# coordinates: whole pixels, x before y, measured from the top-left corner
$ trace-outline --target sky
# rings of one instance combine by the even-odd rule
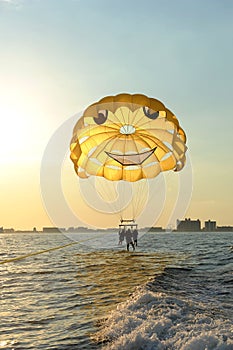
[[[233,2],[229,0],[139,0],[58,0],[0,0],[0,110],[1,122],[0,153],[0,226],[21,229],[39,228],[56,224],[51,218],[41,193],[40,172],[45,149],[54,133],[68,122],[70,118],[104,96],[117,94],[122,92],[141,93],[160,100],[175,113],[187,135],[188,153],[192,164],[193,184],[191,201],[184,216],[202,220],[215,219],[218,225],[233,225],[232,151],[233,147],[233,101],[232,97],[233,85]],[[71,196],[76,185],[75,174],[66,154],[65,166],[61,173],[68,172],[65,191]],[[79,203],[76,208],[82,210]]]

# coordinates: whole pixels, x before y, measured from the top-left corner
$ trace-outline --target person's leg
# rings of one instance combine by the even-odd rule
[[[127,243],[127,251],[129,251],[129,243]]]
[[[131,242],[131,244],[133,248],[134,251],[135,249],[135,247],[133,242]]]

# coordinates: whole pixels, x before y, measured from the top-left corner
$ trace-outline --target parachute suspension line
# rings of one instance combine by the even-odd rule
[[[145,179],[144,182],[143,186],[142,184],[141,196],[139,197],[138,206],[138,210],[143,210],[143,206],[142,206],[140,205],[145,204],[152,201],[152,199],[157,197],[157,191],[156,186],[153,186],[153,184],[151,181],[153,181],[153,179]],[[141,133],[141,137],[142,136],[146,137],[151,140],[151,136],[147,134]],[[144,142],[147,144],[148,148],[149,146],[146,140],[143,138]],[[166,132],[167,131],[162,129],[163,133],[164,136]],[[141,127],[144,124],[140,124]],[[148,122],[149,121],[145,122],[148,123]],[[151,184],[151,182],[152,183],[152,187]],[[141,208],[139,207],[141,206]]]
[[[120,198],[120,218],[121,220],[124,219],[124,214],[123,216],[124,208],[123,206],[125,202],[125,187],[124,189],[125,185],[125,183],[123,180],[122,185],[123,189],[122,194],[122,198]]]
[[[132,178],[133,176],[131,171],[130,170],[126,170],[127,172],[127,179],[129,176],[130,182],[129,180],[130,190],[130,196],[131,194],[130,203],[128,205],[128,213],[129,219],[133,218],[134,219],[134,187],[134,182],[132,182]],[[129,142],[129,138],[131,138],[131,135],[127,135],[127,137],[125,145]],[[128,147],[127,148],[128,150]],[[127,182],[128,184],[128,181]]]
[[[136,194],[135,193],[135,189],[134,191],[135,185],[137,183],[133,182],[129,182],[131,183],[132,199],[132,204],[131,206],[132,214],[131,216],[133,220],[135,220],[137,215],[136,215],[134,203],[134,199]]]
[[[145,205],[147,196],[147,180],[143,179],[141,180],[139,180],[136,184],[135,182],[135,186],[134,193],[135,191],[134,198],[134,204],[133,204],[135,216],[138,216],[144,208],[142,207]]]
[[[98,177],[94,180],[97,182],[97,186],[93,186],[94,190],[96,190],[99,195],[103,200],[104,200],[105,204],[107,199],[107,204],[111,210],[111,212],[115,214],[118,212],[119,212],[119,207],[118,209],[117,205],[113,200],[116,196],[115,182],[111,181],[101,177]]]
[[[170,172],[161,172],[158,177],[148,180],[150,181],[148,189],[149,190],[148,195],[148,200],[149,204],[147,214],[149,215],[153,215],[156,210],[159,214],[159,216],[155,218],[154,224],[156,224],[160,219],[164,220],[164,216],[168,221],[168,216],[172,216],[167,213],[169,204],[170,203],[170,199],[168,196],[169,192],[169,188],[170,181],[174,174]],[[164,201],[158,201],[159,198],[162,199],[163,195],[163,191],[165,191],[164,196]],[[162,177],[164,180],[164,188],[162,184],[161,186]],[[156,206],[160,205],[160,213],[158,207]]]
[[[106,206],[107,205],[115,214],[116,208],[114,205],[111,200],[114,196],[114,192],[112,188],[108,183],[109,180],[106,180],[105,178],[97,176],[91,176],[84,180],[93,190],[93,193],[98,195],[100,199],[100,201],[102,200]],[[106,212],[106,209],[99,209],[95,207],[91,206],[91,208],[93,208],[98,211],[102,212]]]
[[[143,208],[146,202],[146,198],[148,197],[148,183],[147,179],[141,179],[133,184],[134,186],[134,193],[135,191],[134,198],[133,210],[134,212],[134,217],[138,216],[144,208]],[[140,153],[140,151],[136,142],[136,141],[132,134],[131,137],[132,141],[134,144],[135,148],[137,151],[137,153]],[[143,173],[143,169],[141,165],[141,170]]]
[[[136,183],[132,182],[132,178],[133,176],[131,172],[131,171],[129,171],[130,175],[131,194],[132,197],[131,202],[131,208],[130,219],[132,218],[134,221],[136,218],[134,204],[135,191],[134,190],[135,184]],[[132,134],[128,135],[128,141],[130,137],[131,141],[133,140],[133,144],[134,144],[137,151],[138,153],[138,149],[137,149],[136,144],[132,136]],[[130,108],[128,111],[127,120],[127,124],[129,124],[130,114]]]
[[[108,180],[103,177],[98,176],[94,178],[96,178],[97,186],[93,184],[92,181],[89,181],[93,188],[100,196],[104,200],[103,195],[107,198],[108,202],[108,205],[114,213],[119,212],[119,206],[117,207],[116,203],[115,205],[112,199],[115,197],[116,190],[115,189],[115,181]],[[97,157],[103,151],[110,142],[114,140],[113,146],[116,143],[121,136],[120,135],[118,136],[109,138],[108,142],[101,147],[100,146],[99,151],[96,156]]]
[[[132,201],[132,205],[133,219],[137,218],[136,217],[136,212],[135,197],[135,193],[136,183],[132,183],[132,197],[133,195]],[[136,196],[138,196],[138,194],[136,191]]]
[[[134,192],[135,183],[132,183],[131,181],[132,191],[132,197],[133,195],[132,200],[132,219],[135,220],[136,218],[135,208],[134,204],[135,190]]]
[[[132,216],[134,220],[136,218],[135,203],[135,195],[136,197],[140,196],[137,194],[136,196],[135,191],[135,187],[137,186],[135,182],[131,182],[132,194]],[[136,143],[132,135],[129,135],[131,139],[131,141],[134,145],[134,146],[137,151],[138,154],[139,152],[139,151]],[[131,174],[130,172],[130,176],[131,178]]]
[[[140,202],[144,202],[143,199],[143,191],[141,191],[140,187],[143,187],[140,185],[141,181],[142,180],[132,183],[133,195],[133,205],[132,203],[133,216],[134,220],[140,213],[140,209],[141,209],[139,206]],[[138,146],[134,137],[132,136],[134,135],[130,135],[131,137],[131,141],[134,145],[135,148],[138,154],[140,151],[138,148]],[[142,172],[142,167],[140,164],[141,170]]]
[[[123,182],[123,186],[122,201],[120,206],[121,210],[121,220],[123,219],[127,219],[124,216],[124,208],[122,204],[126,203],[125,202],[126,197],[126,193],[125,188],[124,188],[126,184],[124,180]],[[125,136],[124,149],[124,155],[125,153],[127,139],[127,136]],[[124,115],[121,108],[120,107],[121,114],[122,112],[122,117],[125,124],[126,124],[124,117]],[[121,170],[124,171],[124,168]]]
[[[144,179],[139,186],[140,186],[140,188],[139,190],[141,194],[139,199],[138,206],[137,210],[141,212],[143,211],[146,204],[147,204],[148,196],[148,180],[146,179]]]
[[[174,202],[171,207],[172,207],[166,217],[166,222],[167,220],[166,226],[169,226],[170,224],[170,219],[172,218],[174,210],[175,209],[179,193],[179,185],[180,187],[179,181],[176,176],[177,173],[165,171],[167,172],[163,173],[164,177],[165,184],[166,188],[168,188],[172,189],[171,191],[175,191],[176,192],[175,196],[173,193],[172,196],[170,191],[169,191],[166,191],[168,192],[165,199],[165,203],[167,202],[172,203],[173,200]],[[169,193],[169,192],[170,192],[170,196]],[[174,182],[175,180],[175,184]],[[178,184],[177,182],[178,180]]]

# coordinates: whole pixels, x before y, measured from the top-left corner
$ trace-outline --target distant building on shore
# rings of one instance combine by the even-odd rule
[[[0,227],[0,233],[1,233],[5,232],[3,231],[3,227]]]
[[[55,233],[60,232],[59,228],[57,227],[43,227],[43,232],[50,233]]]
[[[208,232],[211,232],[216,231],[216,221],[207,220],[209,221],[205,221],[205,223],[204,230]]]
[[[233,232],[233,226],[218,226],[216,229],[216,231],[223,232]]]
[[[201,223],[199,219],[195,220],[191,220],[190,218],[185,218],[185,220],[177,220],[177,231],[180,232],[196,232],[201,231]]]
[[[14,233],[15,232],[14,228],[4,228],[3,231],[5,233]]]
[[[166,230],[161,227],[152,227],[148,230],[151,232],[163,232]]]

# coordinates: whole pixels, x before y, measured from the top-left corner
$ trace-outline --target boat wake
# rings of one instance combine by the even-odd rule
[[[117,306],[116,310],[112,311],[104,321],[99,332],[95,336],[95,340],[103,344],[103,349],[108,350],[136,350],[163,350],[167,349],[180,350],[233,350],[233,342],[232,309],[230,305],[229,295],[232,288],[232,281],[227,274],[223,276],[221,289],[215,282],[214,275],[209,274],[204,276],[190,268],[171,268],[165,268],[163,273],[145,285],[137,288],[127,301],[121,303]]]

